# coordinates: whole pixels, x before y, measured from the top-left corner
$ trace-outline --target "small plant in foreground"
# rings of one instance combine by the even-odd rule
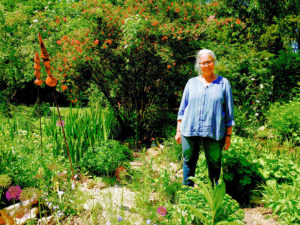
[[[179,204],[181,204],[183,208],[187,208],[193,215],[201,220],[196,223],[202,223],[206,225],[223,224],[245,224],[240,220],[243,219],[243,215],[240,213],[238,204],[227,195],[225,193],[225,184],[222,179],[221,182],[213,188],[209,181],[208,184],[206,184],[199,180],[195,178],[191,178],[198,186],[198,188],[191,189],[187,188],[187,192],[179,193]]]

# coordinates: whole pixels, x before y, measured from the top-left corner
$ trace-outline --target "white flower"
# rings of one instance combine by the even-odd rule
[[[60,218],[64,217],[64,213],[62,211],[58,211],[56,215],[57,215],[58,218]]]
[[[260,114],[256,113],[255,112],[255,116],[258,116]]]
[[[255,101],[258,103],[260,103],[260,101],[258,100]]]
[[[38,22],[38,20],[33,20],[33,24],[34,23]]]
[[[264,88],[263,84],[260,84],[260,88],[263,89]]]
[[[251,78],[252,81],[256,80],[254,79],[256,78]]]
[[[52,202],[48,202],[47,205],[50,209],[52,205]]]
[[[64,191],[59,191],[57,192],[59,197],[60,199],[61,197],[64,193]]]

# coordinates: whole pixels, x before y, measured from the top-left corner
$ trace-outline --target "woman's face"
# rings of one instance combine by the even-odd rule
[[[202,74],[210,74],[214,72],[215,62],[212,56],[210,55],[206,55],[199,57],[198,62],[199,62],[199,66],[202,72]]]

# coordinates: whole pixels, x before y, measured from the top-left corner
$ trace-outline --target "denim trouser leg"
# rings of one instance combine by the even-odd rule
[[[220,176],[221,168],[222,151],[224,146],[224,139],[217,141],[213,139],[207,137],[203,137],[202,140],[203,145],[207,164],[209,177],[213,186],[217,182],[218,182]]]
[[[200,145],[202,144],[204,149],[208,170],[209,177],[213,185],[218,180],[220,176],[221,166],[222,151],[224,144],[224,140],[217,141],[211,138],[205,137],[188,137],[182,136],[182,144],[184,160],[183,163],[183,174],[184,178],[183,183],[185,185],[192,186],[195,184],[187,178],[191,177],[189,176],[194,176],[197,163],[199,157]]]
[[[184,178],[183,183],[184,185],[193,186],[194,182],[188,179],[190,176],[194,176],[197,163],[199,157],[200,145],[200,137],[195,137],[197,136],[192,137],[188,137],[182,136],[182,145],[184,161],[183,162],[183,176]]]

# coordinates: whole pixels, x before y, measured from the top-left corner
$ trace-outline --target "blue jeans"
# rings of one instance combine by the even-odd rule
[[[220,177],[222,152],[224,145],[225,139],[218,141],[208,137],[201,137],[197,136],[187,137],[182,135],[182,145],[184,161],[183,162],[183,178],[184,176],[183,185],[194,186],[194,182],[188,179],[191,176],[195,176],[195,172],[197,163],[199,157],[200,147],[203,146],[207,164],[209,177],[212,183],[213,184],[218,181],[219,177]]]

